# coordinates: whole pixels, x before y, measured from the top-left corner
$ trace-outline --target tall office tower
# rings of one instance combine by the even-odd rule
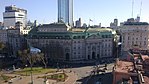
[[[135,22],[140,22],[140,16],[136,16],[138,17],[135,19]]]
[[[115,26],[118,26],[118,19],[114,19],[114,22]]]
[[[110,23],[110,27],[114,29],[117,28],[118,24],[118,19],[114,19],[114,20],[115,21]]]
[[[8,28],[13,26],[14,27],[16,22],[20,22],[23,23],[23,26],[26,26],[27,22],[27,10],[22,9],[18,8],[14,5],[10,6],[6,6],[5,8],[5,12],[3,13],[4,27],[8,27]]]
[[[73,26],[73,0],[58,0],[58,22],[64,22],[64,23],[69,25],[72,26]]]
[[[81,26],[81,18],[78,18],[80,19],[76,21],[76,28],[82,27]]]

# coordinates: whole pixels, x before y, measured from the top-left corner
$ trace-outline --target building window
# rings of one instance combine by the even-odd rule
[[[73,39],[76,39],[76,36],[74,36]]]
[[[105,47],[107,47],[107,44],[105,44]]]
[[[130,40],[130,37],[128,35],[128,40]]]
[[[132,40],[132,45],[134,45],[134,42]]]
[[[135,39],[138,40],[138,38]]]
[[[80,52],[77,53],[80,54]]]
[[[108,46],[111,47],[110,43]]]
[[[77,48],[80,49],[80,47]]]
[[[146,45],[146,41],[144,41],[144,45]]]
[[[145,39],[146,41],[146,38]]]
[[[86,38],[84,37],[86,36],[82,36],[82,39]]]

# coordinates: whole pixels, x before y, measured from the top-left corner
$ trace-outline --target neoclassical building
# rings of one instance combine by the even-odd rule
[[[124,26],[120,26],[119,31],[121,35],[122,39],[122,50],[123,52],[131,50],[134,52],[141,53],[141,52],[144,53],[148,51],[149,49],[149,24],[145,22],[126,22],[122,25]]]
[[[72,28],[62,23],[54,23],[52,24],[44,24],[32,29],[29,33],[28,38],[27,36],[27,41],[30,46],[35,47],[41,49],[42,52],[45,53],[46,56],[52,59],[59,60],[68,61],[87,60],[98,59],[106,57],[112,57],[113,55],[113,45],[114,37],[116,34],[116,32],[108,28],[88,28],[84,29],[80,28]]]

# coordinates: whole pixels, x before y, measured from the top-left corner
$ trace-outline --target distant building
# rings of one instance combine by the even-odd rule
[[[8,42],[7,37],[7,30],[5,29],[0,29],[0,42],[7,44],[6,43]]]
[[[114,19],[114,22],[115,26],[118,26],[118,19]]]
[[[25,35],[27,35],[31,29],[33,27],[26,28],[29,26],[23,27],[23,24],[21,22],[17,22],[15,25],[15,27],[10,29],[7,29],[7,36],[9,48],[10,52],[9,51],[10,56],[12,56],[16,57],[18,50],[22,50],[27,48],[27,42],[25,38]]]
[[[101,28],[101,23],[98,24],[100,25],[95,25],[89,27],[96,28]]]
[[[3,29],[4,27],[2,22],[0,22],[0,29]]]
[[[85,28],[87,28],[87,24],[85,22],[82,27]]]
[[[0,26],[3,26],[3,22],[0,22]]]
[[[73,26],[73,0],[58,0],[58,22],[64,22],[64,23],[69,25],[72,26]]]
[[[17,6],[11,5],[13,6],[6,6],[5,8],[5,12],[3,14],[3,18],[4,22],[3,20],[4,24],[4,27],[9,27],[7,28],[14,27],[15,27],[15,23],[19,21],[19,22],[24,23],[22,24],[24,28],[25,27],[27,23],[27,10],[22,9],[15,7]]]
[[[80,28],[81,26],[81,18],[78,18],[80,19],[76,21],[76,25],[75,26],[76,28]]]
[[[116,63],[113,69],[113,84],[148,84],[149,82],[149,73],[148,75],[149,70],[148,65],[149,67],[149,56],[147,55],[138,54],[134,54],[131,56],[133,60],[131,61],[124,60],[118,61]]]
[[[114,19],[114,22],[111,22],[110,25],[111,28],[116,29],[118,26],[118,19]]]
[[[27,35],[32,28],[32,26],[29,26],[23,27],[23,23],[19,22],[17,22],[15,26],[15,28],[20,30],[20,34],[23,35],[21,34],[26,35]]]
[[[128,21],[126,22],[125,23],[135,22],[134,18],[130,18],[126,20]]]
[[[135,22],[140,22],[140,16],[136,16],[138,17],[135,19]]]
[[[90,60],[103,58],[108,57],[113,57],[113,39],[116,32],[110,29],[106,28],[90,28],[86,29],[78,28],[72,28],[69,26],[65,24],[59,23],[54,23],[52,24],[47,24],[41,25],[31,30],[31,31],[28,36],[27,41],[30,46],[38,48],[49,58],[55,60],[69,61],[71,62],[81,60],[81,61],[86,60]]]
[[[128,19],[128,21],[123,23],[122,27],[121,25],[118,30],[121,36],[122,46],[122,51],[126,52],[125,51],[133,50],[133,51],[137,50],[138,52],[138,53],[142,51],[148,51],[149,49],[149,40],[148,42],[149,36],[149,24],[145,22],[135,22],[134,19]]]

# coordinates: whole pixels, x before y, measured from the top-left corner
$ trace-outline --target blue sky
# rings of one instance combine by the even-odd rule
[[[89,23],[89,19],[91,19],[93,20],[92,25],[101,23],[103,27],[104,26],[109,26],[110,22],[113,22],[113,19],[116,18],[121,22],[125,21],[129,18],[131,17],[132,4],[132,0],[74,0],[74,21],[81,17],[82,21],[82,23]],[[40,23],[47,23],[56,22],[57,20],[57,0],[0,0],[0,21],[3,21],[2,17],[4,16],[2,14],[4,11],[5,6],[14,5],[15,5],[18,7],[26,9],[28,12],[28,20],[35,21],[33,20],[37,20]],[[142,6],[141,21],[149,22],[149,0],[142,0],[143,4]],[[135,1],[134,6],[134,19],[140,12],[141,0],[133,0]]]

